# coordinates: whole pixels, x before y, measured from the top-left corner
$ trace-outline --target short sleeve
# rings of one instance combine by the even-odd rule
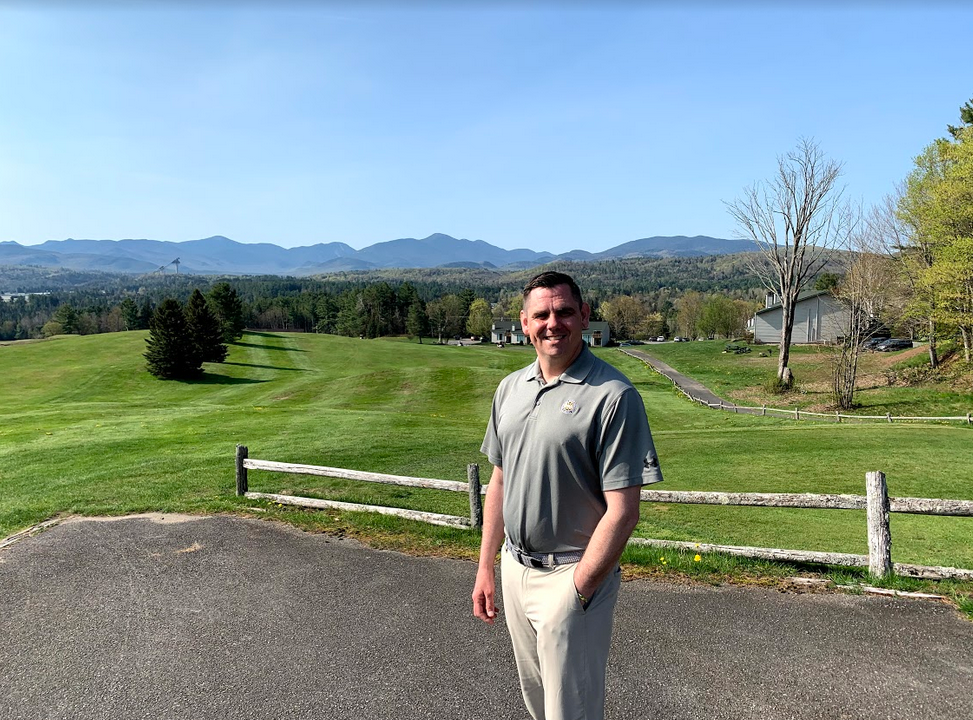
[[[657,455],[641,397],[635,388],[629,387],[606,409],[603,419],[598,458],[602,490],[611,490],[657,483],[663,480]]]
[[[498,432],[499,412],[499,398],[501,390],[499,387],[494,395],[490,416],[483,441],[480,450],[488,459],[491,464],[497,467],[502,467],[502,446],[500,441]]]

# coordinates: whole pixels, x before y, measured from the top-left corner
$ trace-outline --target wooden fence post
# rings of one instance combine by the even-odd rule
[[[866,476],[867,518],[869,559],[869,573],[876,577],[882,577],[892,572],[890,525],[889,523],[890,509],[886,478],[883,472],[867,472]]]
[[[481,494],[481,486],[479,476],[479,468],[478,464],[468,464],[467,472],[468,476],[471,527],[477,529],[482,529],[483,521],[483,516]]]
[[[248,446],[236,445],[236,494],[241,497],[248,491],[248,481],[247,470],[244,465],[244,461],[248,456]]]

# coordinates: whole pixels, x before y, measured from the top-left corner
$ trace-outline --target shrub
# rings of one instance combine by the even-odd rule
[[[769,394],[778,395],[783,395],[790,391],[791,387],[785,382],[775,375],[763,384],[763,390]]]
[[[62,323],[55,320],[51,320],[44,324],[42,331],[43,337],[53,337],[51,336],[66,334]]]

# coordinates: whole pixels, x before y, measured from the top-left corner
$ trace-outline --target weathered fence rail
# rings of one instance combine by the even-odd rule
[[[892,563],[891,556],[890,513],[973,517],[973,501],[919,498],[889,498],[885,474],[871,471],[866,476],[866,495],[770,493],[737,493],[643,490],[639,493],[643,502],[820,509],[866,510],[869,555],[718,545],[637,538],[630,540],[631,544],[682,549],[699,549],[755,558],[859,567],[868,567],[871,574],[880,577],[893,571],[897,574],[928,578],[950,577],[973,580],[973,570]]]
[[[481,496],[485,491],[479,483],[479,467],[474,464],[468,465],[468,479],[466,483],[436,479],[392,475],[351,470],[340,468],[249,459],[247,446],[238,445],[236,455],[236,493],[252,499],[261,499],[279,503],[324,509],[375,512],[439,525],[459,527],[482,527],[482,505]],[[250,492],[248,488],[248,473],[250,469],[285,473],[321,476],[392,485],[469,493],[471,513],[469,518],[395,508],[267,493]]]
[[[236,463],[236,493],[247,498],[305,507],[381,513],[439,525],[466,528],[482,528],[482,496],[487,491],[480,483],[478,465],[470,464],[467,468],[468,482],[397,476],[336,468],[249,459],[247,446],[237,446]],[[891,557],[890,513],[973,517],[973,501],[919,498],[889,498],[885,474],[870,471],[866,476],[866,495],[775,493],[742,493],[642,490],[640,496],[642,502],[844,510],[865,510],[869,555],[710,544],[642,538],[631,538],[630,545],[662,547],[720,553],[771,560],[868,568],[872,575],[880,577],[890,573],[930,579],[951,578],[973,581],[973,569],[893,563]],[[260,492],[249,492],[248,473],[250,469],[267,471],[322,476],[385,484],[469,493],[470,518],[403,509]]]

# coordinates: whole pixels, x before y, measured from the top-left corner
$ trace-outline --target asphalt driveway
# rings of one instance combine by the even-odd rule
[[[227,517],[146,516],[106,521],[73,519],[0,551],[0,718],[180,718],[461,719],[525,720],[504,626],[488,627],[471,617],[469,595],[476,567],[470,562],[408,557],[267,522]],[[676,586],[635,580],[622,586],[610,669],[608,717],[614,720],[729,718],[968,720],[973,686],[973,624],[936,602],[847,595],[798,595],[751,589]]]

